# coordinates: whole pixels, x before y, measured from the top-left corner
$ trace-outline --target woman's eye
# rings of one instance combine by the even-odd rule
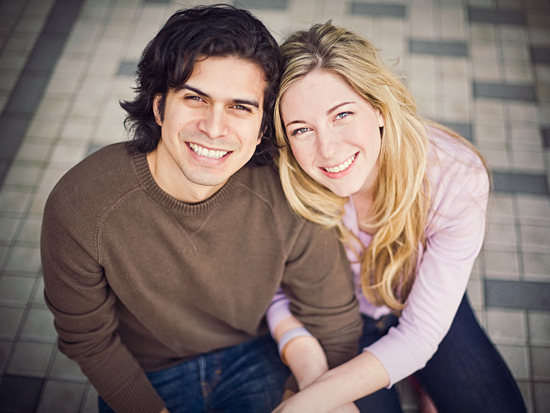
[[[292,130],[291,136],[294,136],[299,135],[305,133],[310,129],[308,128],[301,128],[297,129],[296,128],[293,132]]]
[[[346,117],[352,113],[350,112],[344,112],[340,113],[334,118],[338,119],[342,119]]]

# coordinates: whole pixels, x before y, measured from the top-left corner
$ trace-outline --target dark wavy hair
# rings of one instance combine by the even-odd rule
[[[282,59],[277,42],[262,23],[248,11],[220,4],[212,6],[202,6],[178,11],[170,17],[164,26],[147,46],[141,56],[138,66],[134,101],[120,101],[121,107],[128,113],[124,124],[134,136],[129,143],[130,149],[143,153],[149,153],[157,147],[161,137],[161,127],[156,123],[153,110],[154,96],[161,95],[159,109],[162,115],[167,94],[170,89],[179,90],[192,74],[196,60],[211,57],[236,57],[250,62],[256,65],[263,71],[266,84],[264,92],[263,115],[260,133],[263,137],[250,162],[257,165],[269,164],[276,150],[273,122],[273,108],[277,95],[280,73],[282,69]]]

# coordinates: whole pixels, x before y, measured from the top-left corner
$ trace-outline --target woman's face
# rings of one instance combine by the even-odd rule
[[[384,119],[380,111],[374,108],[348,85],[340,76],[321,70],[315,70],[292,85],[284,94],[281,101],[281,114],[293,154],[304,171],[312,178],[338,195],[347,196],[364,191],[371,196],[377,174],[381,140],[380,127],[384,127]]]

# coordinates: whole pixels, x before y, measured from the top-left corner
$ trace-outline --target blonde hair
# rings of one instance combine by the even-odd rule
[[[347,199],[338,196],[309,177],[298,164],[291,151],[280,112],[282,95],[295,83],[314,70],[319,69],[338,75],[344,80],[361,96],[383,115],[385,122],[382,135],[378,176],[374,191],[374,200],[369,212],[368,226],[375,230],[372,241],[366,249],[356,252],[361,264],[361,282],[364,295],[374,305],[385,305],[398,314],[402,309],[414,282],[419,251],[425,244],[425,228],[430,198],[430,186],[426,176],[428,141],[425,124],[418,114],[413,97],[403,84],[383,63],[376,48],[366,40],[346,29],[333,26],[330,21],[324,24],[315,25],[308,30],[296,32],[281,47],[285,65],[274,115],[277,140],[280,147],[277,162],[284,191],[293,209],[307,219],[328,227],[337,227],[343,241],[349,246],[358,245],[352,233],[343,226],[342,219]],[[443,126],[430,123],[447,131]],[[467,142],[457,134],[452,135]]]

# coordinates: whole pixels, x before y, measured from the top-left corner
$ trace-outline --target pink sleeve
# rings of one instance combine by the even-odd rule
[[[270,330],[272,335],[274,330],[281,320],[288,316],[292,315],[289,309],[289,300],[284,293],[280,287],[273,298],[269,307],[266,313],[266,319]]]
[[[471,168],[462,168],[461,174],[446,174],[449,182],[438,183],[439,188],[435,188],[434,211],[429,222],[426,245],[413,286],[397,327],[391,328],[387,335],[365,349],[375,355],[384,366],[390,378],[389,387],[423,367],[436,351],[441,341],[448,332],[466,289],[474,262],[482,246],[485,227],[485,217],[489,188],[488,178],[484,169],[473,173]]]

